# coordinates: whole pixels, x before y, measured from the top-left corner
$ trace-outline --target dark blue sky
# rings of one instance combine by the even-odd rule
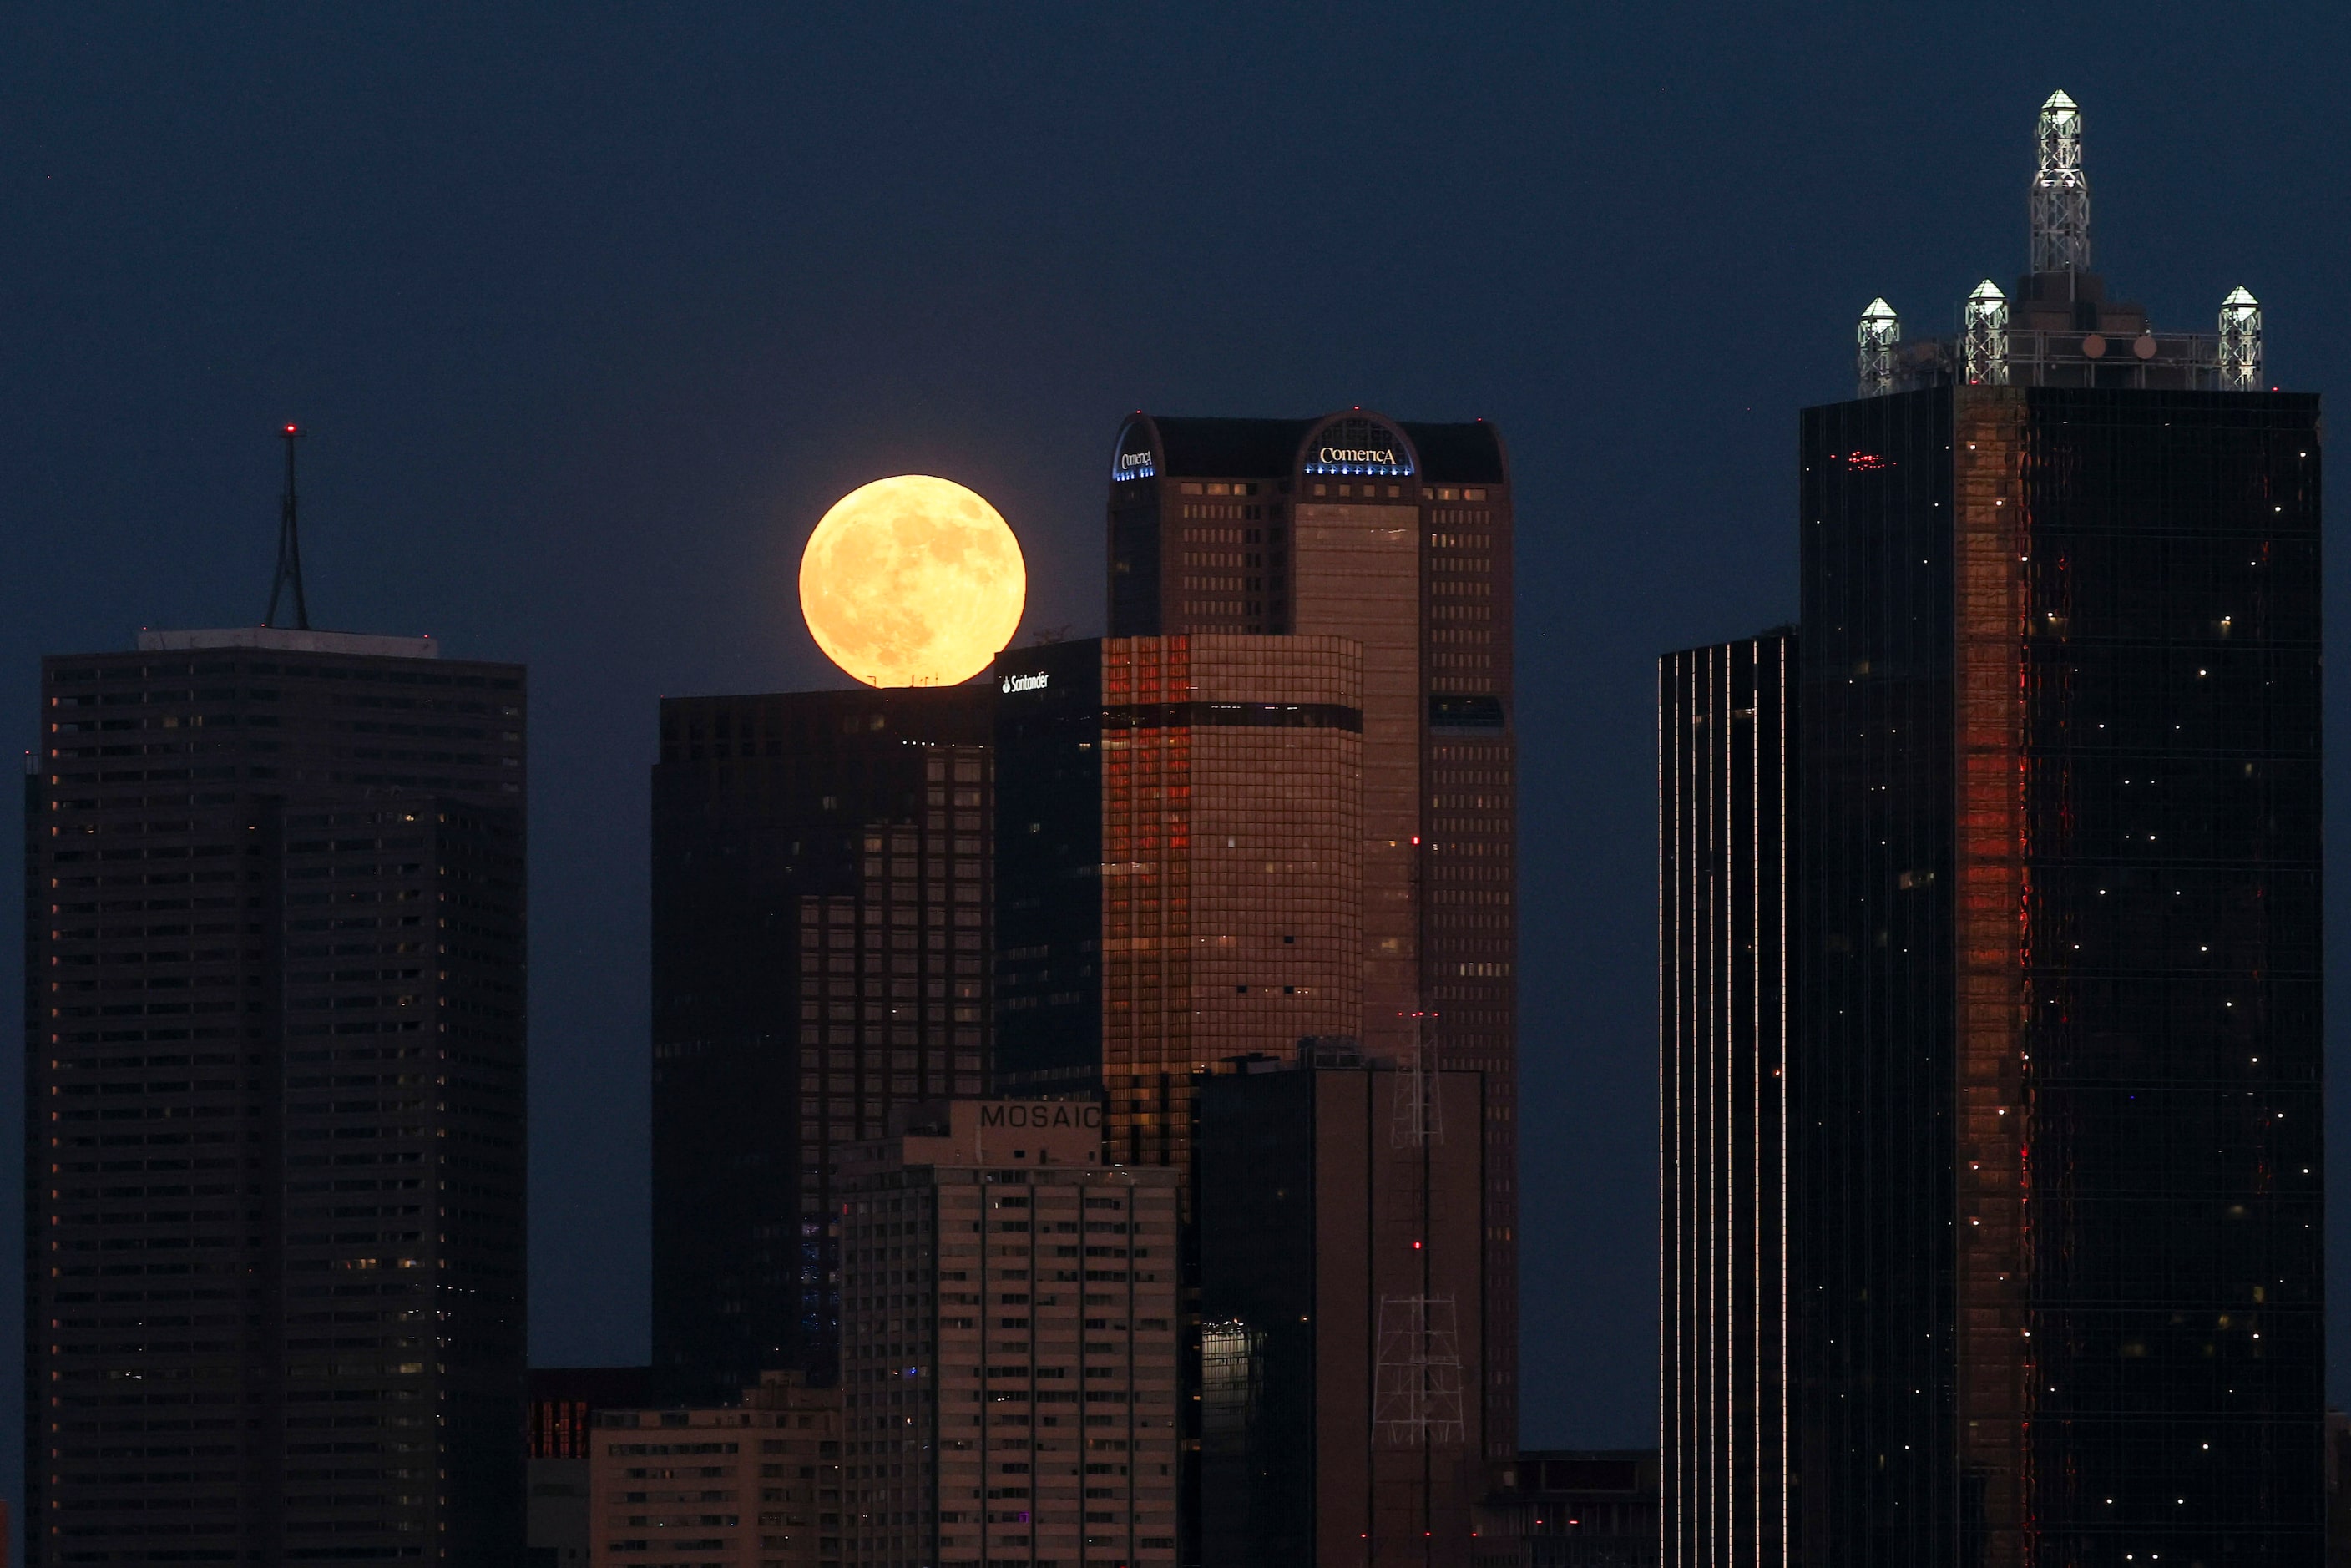
[[[2242,282],[2267,306],[2273,382],[2325,392],[2351,350],[2351,121],[2340,77],[2351,31],[2340,5],[1810,7],[1380,5],[56,7],[0,17],[0,692],[30,747],[37,653],[125,646],[137,627],[257,621],[274,549],[278,423],[303,421],[309,602],[322,625],[438,633],[453,653],[528,660],[533,682],[533,1340],[545,1363],[642,1359],[646,1335],[646,793],[657,695],[837,685],[798,622],[793,572],[807,529],[841,492],[891,471],[945,474],[994,499],[1021,536],[1033,575],[1029,624],[1100,629],[1105,455],[1124,410],[1298,416],[1356,402],[1416,420],[1492,419],[1510,441],[1519,484],[1523,836],[1525,1438],[1530,1445],[1648,1442],[1654,1434],[1653,674],[1657,651],[1743,632],[1793,614],[1795,409],[1849,394],[1852,321],[1873,293],[1938,330],[1977,279],[2022,270],[2032,111],[2059,85],[2085,105],[2100,269],[2168,329],[2210,329],[2220,298]],[[14,900],[0,959],[18,984]],[[13,1037],[0,1112],[16,1127]]]

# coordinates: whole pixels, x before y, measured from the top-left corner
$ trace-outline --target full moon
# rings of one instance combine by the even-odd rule
[[[878,687],[956,685],[981,671],[1015,634],[1025,605],[1025,565],[1018,542],[1003,517],[981,496],[951,481],[926,476],[899,476],[863,485],[837,502],[819,522],[806,547],[799,574],[801,605],[810,631],[825,654],[856,680]]]

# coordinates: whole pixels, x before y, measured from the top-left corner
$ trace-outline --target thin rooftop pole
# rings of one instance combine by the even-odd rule
[[[281,528],[276,573],[263,625],[277,626],[280,597],[290,586],[292,612],[296,630],[309,630],[299,554],[296,476],[296,442],[302,434],[298,426],[288,423],[279,432],[286,444],[286,486],[281,507]]]

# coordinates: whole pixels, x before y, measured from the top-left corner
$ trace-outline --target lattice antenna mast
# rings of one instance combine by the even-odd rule
[[[1373,1419],[1376,1437],[1395,1448],[1459,1447],[1466,1439],[1463,1374],[1455,1297],[1450,1294],[1382,1297],[1377,1321]]]
[[[2234,288],[2223,300],[2219,316],[2220,342],[2218,359],[2220,386],[2229,390],[2259,390],[2262,382],[2262,317],[2259,301],[2242,286]]]
[[[2091,268],[2090,193],[2082,159],[2082,115],[2078,107],[2063,89],[2053,93],[2041,108],[2037,131],[2038,165],[2031,197],[2032,272],[2086,272]]]
[[[1445,1141],[1438,1084],[1428,1064],[1423,1033],[1424,1013],[1416,1012],[1411,1015],[1414,1037],[1410,1055],[1395,1074],[1391,1146],[1407,1147]]]
[[[1970,385],[2005,385],[2009,382],[2008,338],[2009,308],[2003,294],[1991,279],[1984,279],[1966,300],[1963,312],[1962,362],[1964,380]]]
[[[1856,334],[1856,371],[1858,397],[1866,398],[1891,393],[1895,389],[1895,350],[1900,337],[1899,319],[1893,308],[1881,297],[1873,299],[1859,319]]]
[[[295,628],[309,631],[299,553],[296,476],[296,443],[302,434],[297,425],[288,423],[279,433],[286,444],[286,486],[281,507],[281,528],[276,572],[263,626],[277,626],[280,600],[289,591]]]

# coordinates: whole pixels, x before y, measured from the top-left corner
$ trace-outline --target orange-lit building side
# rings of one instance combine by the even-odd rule
[[[1190,726],[1103,731],[1102,874],[1103,1073],[1110,1098],[1110,1141],[1114,1158],[1134,1164],[1180,1164],[1191,1054]],[[1112,640],[1103,648],[1104,706],[1114,708],[1181,701],[1189,692],[1187,638]]]
[[[2026,836],[2025,573],[2032,546],[2022,474],[2025,395],[2022,389],[1972,388],[1957,397],[1954,448],[1955,923],[1957,980],[1955,1071],[1959,1443],[1963,1473],[1984,1492],[1982,1568],[2016,1568],[2033,1560],[2029,1427],[2032,1417],[2030,1073],[2025,981],[2032,897]]]
[[[1355,710],[1359,653],[1342,638],[1204,635],[1106,640],[1102,658],[1102,1061],[1113,1160],[1187,1166],[1193,1071],[1239,1054],[1292,1055],[1301,1038],[1352,1035],[1361,1011],[1361,734],[1337,726],[1224,721],[1249,709]]]

